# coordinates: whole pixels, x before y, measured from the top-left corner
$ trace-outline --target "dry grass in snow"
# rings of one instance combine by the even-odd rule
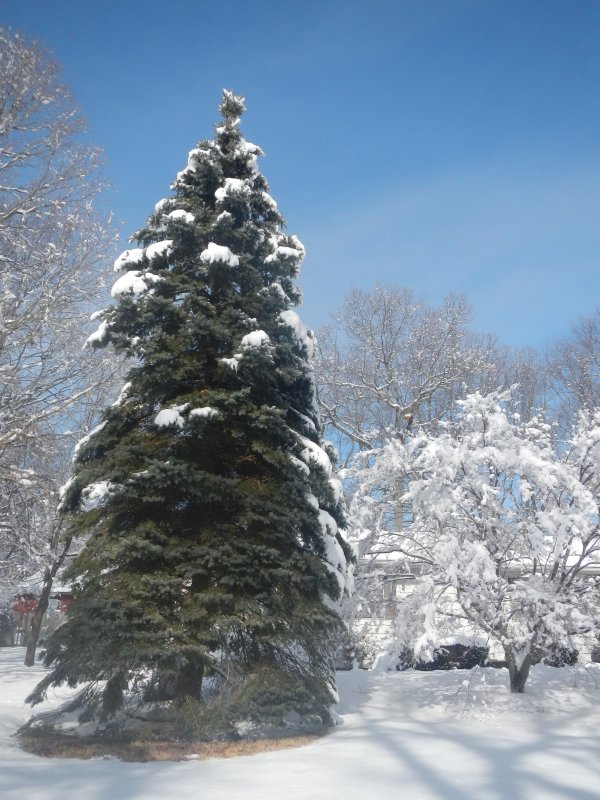
[[[120,742],[105,740],[94,740],[70,735],[51,733],[42,733],[32,736],[20,736],[19,740],[24,750],[34,755],[49,758],[67,758],[88,759],[106,757],[114,757],[126,762],[201,760],[212,758],[230,758],[305,746],[319,738],[315,735],[293,736],[283,738],[254,740],[235,742],[192,742],[144,741]]]

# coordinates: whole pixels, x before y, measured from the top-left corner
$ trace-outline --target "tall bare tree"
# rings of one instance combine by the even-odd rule
[[[600,306],[592,315],[580,319],[573,327],[570,335],[555,342],[548,350],[548,366],[553,390],[557,398],[561,420],[567,427],[571,426],[579,411],[589,411],[600,407]]]
[[[37,43],[0,28],[0,482],[4,499],[0,511],[0,600],[6,600],[17,584],[33,572],[46,571],[48,576],[57,570],[56,560],[66,548],[58,542],[54,510],[72,442],[66,432],[88,416],[95,396],[107,380],[101,363],[89,370],[87,354],[81,352],[90,305],[97,303],[103,281],[99,266],[111,245],[111,224],[95,206],[103,186],[99,173],[99,150],[83,142],[84,121],[69,91],[59,80],[59,67]]]
[[[478,337],[467,329],[473,313],[464,296],[449,295],[438,309],[416,298],[411,290],[385,284],[370,290],[352,289],[347,296],[344,306],[335,316],[335,324],[319,331],[319,351],[316,370],[319,388],[319,399],[324,420],[343,437],[344,453],[368,449],[391,433],[402,439],[416,428],[428,427],[445,416],[465,389],[492,379],[494,368],[488,357],[495,347],[494,337]]]

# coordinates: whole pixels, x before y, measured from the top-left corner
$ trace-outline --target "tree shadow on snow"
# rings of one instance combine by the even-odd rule
[[[342,733],[344,739],[364,743],[365,760],[351,764],[352,776],[357,784],[388,783],[402,788],[400,797],[448,800],[525,800],[553,798],[565,800],[598,800],[600,783],[600,743],[595,732],[598,715],[591,707],[563,717],[560,713],[545,713],[544,707],[536,705],[537,697],[529,701],[530,713],[517,718],[509,714],[480,719],[425,719],[417,690],[417,703],[411,708],[401,707],[402,699],[391,699],[390,684],[379,695],[373,692],[384,685],[371,682],[373,701],[356,709],[361,723]],[[367,751],[381,754],[376,762],[366,756]],[[400,688],[402,676],[396,674],[391,680]],[[570,733],[567,726],[575,721],[577,731]],[[422,681],[432,682],[431,672]],[[524,727],[518,728],[519,719]]]

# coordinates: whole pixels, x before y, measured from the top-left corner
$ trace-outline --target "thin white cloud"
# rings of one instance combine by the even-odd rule
[[[314,281],[325,281],[326,292],[337,305],[351,285],[369,286],[380,280],[409,286],[435,301],[449,291],[467,292],[474,304],[479,326],[496,330],[503,338],[535,344],[581,314],[589,313],[600,296],[600,152],[565,162],[539,154],[518,162],[498,161],[433,176],[419,185],[395,187],[370,199],[362,192],[358,203],[338,210],[335,220],[329,219],[327,229],[317,227],[305,234],[309,255],[303,280],[307,296],[312,296]],[[326,307],[322,300],[317,305],[320,318]]]

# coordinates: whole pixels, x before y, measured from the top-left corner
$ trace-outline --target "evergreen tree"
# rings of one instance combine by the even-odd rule
[[[73,477],[63,492],[62,508],[69,517],[69,535],[89,537],[67,575],[75,585],[74,601],[65,622],[49,640],[45,660],[52,669],[30,698],[37,703],[50,685],[87,683],[79,698],[86,712],[108,718],[133,699],[167,709],[181,730],[223,732],[242,720],[280,724],[291,717],[329,722],[334,693],[332,653],[341,626],[336,603],[346,588],[348,551],[339,529],[344,522],[339,481],[332,476],[332,458],[322,439],[311,365],[313,337],[290,307],[301,300],[294,281],[305,251],[298,238],[282,233],[284,221],[256,164],[262,151],[239,133],[244,99],[224,91],[215,141],[200,141],[172,186],[173,196],[158,202],[145,227],[133,236],[137,246],[117,258],[114,269],[127,270],[112,287],[115,304],[99,313],[100,327],[88,340],[94,346],[110,345],[133,360],[119,401],[105,411],[101,425],[78,445]]]

